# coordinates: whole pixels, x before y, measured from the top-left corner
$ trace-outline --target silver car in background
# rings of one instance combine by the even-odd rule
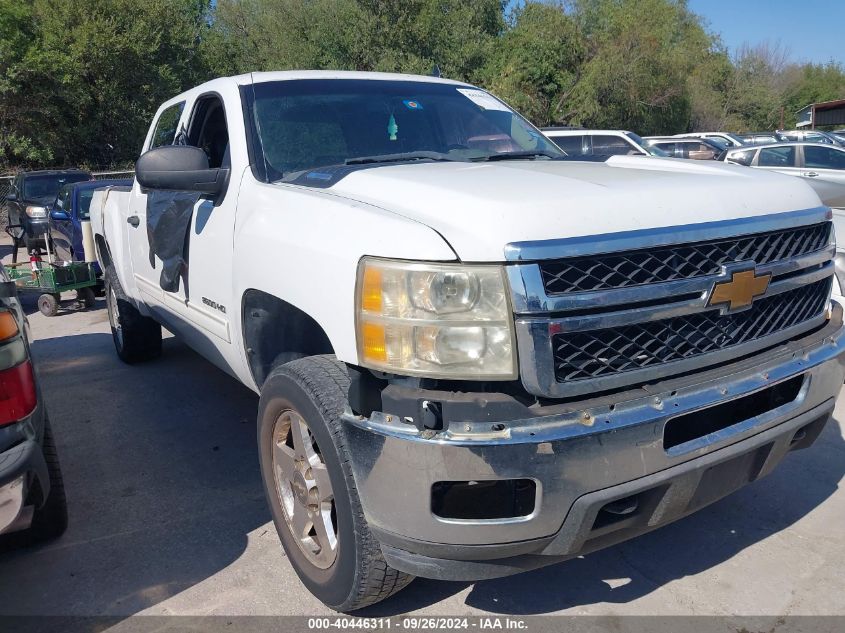
[[[757,146],[732,149],[728,151],[725,158],[726,162],[775,171],[812,180],[822,180],[845,185],[845,149],[830,144],[783,142]]]

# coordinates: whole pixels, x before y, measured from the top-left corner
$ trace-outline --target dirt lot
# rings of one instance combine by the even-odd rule
[[[34,352],[65,475],[71,527],[59,541],[25,551],[0,552],[0,614],[98,615],[167,614],[319,614],[329,612],[302,587],[283,554],[263,499],[254,440],[257,397],[173,338],[166,338],[161,359],[135,368],[123,365],[115,356],[103,301],[90,311],[66,311],[49,320],[38,313],[32,296],[24,299],[31,323]],[[845,614],[842,588],[845,584],[845,494],[838,486],[845,473],[845,446],[842,435],[843,406],[838,406],[837,417],[811,449],[790,455],[775,473],[687,519],[623,545],[521,576],[472,584],[418,580],[395,598],[367,611],[368,615],[493,613],[502,614]]]

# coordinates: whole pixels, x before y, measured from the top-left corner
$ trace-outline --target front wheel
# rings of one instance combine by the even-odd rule
[[[368,529],[353,477],[340,416],[345,408],[349,382],[346,367],[332,356],[305,357],[279,366],[270,373],[262,388],[258,416],[258,440],[262,477],[274,522],[289,560],[305,586],[326,605],[338,611],[348,612],[379,602],[405,587],[414,578],[387,566],[377,541]]]

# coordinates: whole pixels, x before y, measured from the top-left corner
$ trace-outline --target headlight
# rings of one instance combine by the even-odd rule
[[[504,380],[517,378],[512,321],[503,270],[498,266],[416,263],[364,258],[359,265],[356,298],[358,351],[362,365],[375,369],[402,374],[452,379],[483,379]]]
[[[31,218],[46,218],[47,214],[47,209],[42,206],[27,206],[25,210],[26,214]]]

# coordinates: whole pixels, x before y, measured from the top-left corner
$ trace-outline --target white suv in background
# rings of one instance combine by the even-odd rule
[[[669,156],[659,148],[648,148],[644,146],[643,139],[633,132],[622,130],[598,130],[559,128],[540,128],[545,136],[550,139],[570,156],[600,155],[604,156],[613,155]]]

